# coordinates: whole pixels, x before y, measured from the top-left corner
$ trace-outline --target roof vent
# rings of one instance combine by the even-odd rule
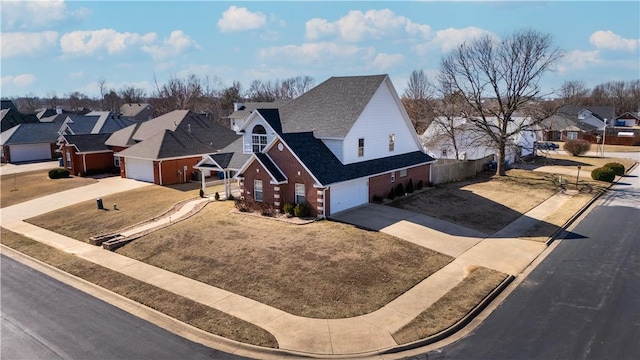
[[[191,124],[188,124],[188,132],[191,133]]]

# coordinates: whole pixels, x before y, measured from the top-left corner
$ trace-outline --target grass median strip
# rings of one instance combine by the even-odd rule
[[[97,285],[154,309],[183,322],[210,333],[245,343],[266,347],[277,348],[278,344],[274,336],[265,330],[259,327],[217,310],[111,270],[58,250],[2,228],[1,233],[1,243],[18,251]]]
[[[451,290],[427,309],[406,325],[392,335],[395,341],[400,345],[426,338],[448,328],[453,325],[465,316],[505,279],[507,275],[498,271],[482,267],[473,268],[470,274]]]

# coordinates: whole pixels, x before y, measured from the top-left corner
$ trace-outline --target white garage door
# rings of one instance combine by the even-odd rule
[[[41,143],[37,144],[28,144],[10,145],[10,159],[12,163],[18,162],[51,159],[51,149],[49,143]]]
[[[130,158],[126,158],[125,160],[126,176],[127,178],[149,182],[154,182],[154,174],[153,161],[149,160],[145,160]]]
[[[359,179],[330,186],[330,212],[332,214],[363,204],[368,203],[368,179]]]

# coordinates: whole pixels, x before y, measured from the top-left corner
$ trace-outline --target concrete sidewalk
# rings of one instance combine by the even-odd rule
[[[380,309],[371,313],[347,319],[315,319],[296,316],[244,297],[70,238],[29,224],[21,220],[79,202],[148,184],[117,178],[108,178],[94,184],[12,206],[0,210],[3,227],[84,259],[206,305],[262,327],[275,336],[281,349],[300,353],[330,355],[352,355],[379,351],[397,346],[391,334],[400,329],[464,279],[467,268],[474,265],[481,265],[517,276],[546,248],[545,244],[511,238],[490,238],[484,234],[422,215],[375,204],[344,213],[341,220],[351,222],[355,219],[366,219],[367,225],[412,242],[456,257],[455,260]],[[554,208],[562,201],[554,196],[526,216],[536,218]],[[517,229],[521,231],[529,223],[522,221]]]

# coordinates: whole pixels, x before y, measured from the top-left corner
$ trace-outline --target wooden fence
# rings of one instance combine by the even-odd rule
[[[434,184],[440,184],[475,176],[477,174],[485,170],[488,163],[494,160],[494,155],[489,155],[485,157],[477,160],[464,160],[442,159],[438,159],[436,163],[432,165],[431,174],[431,182]]]

